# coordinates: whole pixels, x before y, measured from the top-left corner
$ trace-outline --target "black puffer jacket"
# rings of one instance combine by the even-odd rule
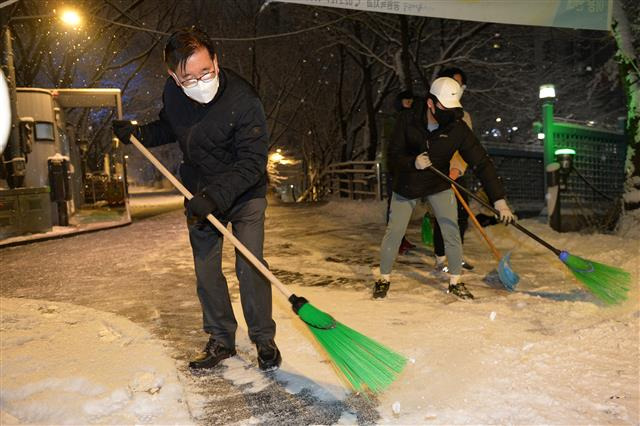
[[[505,197],[505,191],[489,155],[469,128],[460,118],[444,128],[430,132],[427,127],[427,119],[426,102],[422,99],[416,99],[411,109],[401,112],[396,122],[391,143],[388,148],[388,163],[394,172],[393,191],[406,198],[414,199],[437,193],[450,188],[449,183],[429,170],[416,170],[415,165],[415,158],[423,152],[427,152],[435,168],[448,175],[450,160],[457,149],[471,169],[480,179],[492,202]]]
[[[265,197],[267,178],[266,169],[268,150],[268,135],[266,120],[261,101],[251,85],[232,71],[220,69],[220,87],[213,100],[204,106],[188,98],[171,77],[166,80],[163,95],[163,107],[157,120],[141,127],[140,134],[142,142],[147,148],[177,141],[183,153],[183,161],[180,167],[180,174],[184,185],[193,193],[203,191],[214,200],[220,212],[224,213],[234,205],[255,198]]]

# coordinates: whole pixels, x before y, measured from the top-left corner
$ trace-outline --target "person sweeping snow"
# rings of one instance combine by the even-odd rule
[[[264,226],[266,203],[268,136],[266,120],[262,104],[254,88],[237,74],[219,66],[214,44],[204,32],[191,28],[175,32],[168,40],[164,53],[168,74],[163,93],[163,107],[156,121],[143,125],[122,120],[113,120],[114,133],[124,143],[130,143],[130,135],[136,136],[146,148],[178,141],[184,157],[179,170],[185,186],[195,195],[185,203],[189,236],[194,258],[198,297],[202,307],[204,331],[210,335],[203,351],[188,364],[193,369],[212,368],[224,359],[236,355],[235,338],[237,323],[232,309],[226,280],[222,270],[222,236],[206,218],[210,213],[219,218],[225,225],[230,222],[233,228],[233,235],[263,263]],[[272,318],[272,294],[270,284],[244,257],[236,253],[236,269],[243,311],[251,341],[256,345],[259,367],[265,371],[277,369],[281,363],[281,354],[274,340],[276,325]]]
[[[460,101],[462,88],[453,78],[441,77],[432,82],[427,100],[416,99],[412,108],[400,113],[393,132],[393,143],[389,144],[388,161],[394,172],[393,191],[390,218],[381,245],[380,278],[374,283],[373,298],[384,298],[390,287],[390,277],[400,244],[414,208],[419,200],[426,197],[441,227],[449,269],[449,281],[448,292],[463,299],[471,299],[474,297],[460,280],[462,264],[462,247],[457,220],[456,198],[448,182],[427,169],[432,166],[448,175],[452,155],[457,151],[480,179],[486,192],[499,213],[500,220],[506,224],[515,221],[515,217],[505,201],[505,192],[492,161],[484,148],[466,124],[462,121],[463,111]],[[429,124],[429,115],[438,124]]]

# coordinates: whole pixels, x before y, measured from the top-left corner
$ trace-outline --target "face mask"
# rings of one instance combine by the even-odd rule
[[[215,96],[218,90],[219,86],[219,77],[217,74],[216,77],[209,81],[208,82],[198,81],[196,86],[190,88],[186,88],[182,87],[185,94],[190,98],[200,103],[205,104],[210,102]]]
[[[451,110],[443,110],[436,107],[433,113],[434,117],[438,123],[439,127],[443,128],[447,126],[451,123],[456,120],[456,115],[455,111]]]

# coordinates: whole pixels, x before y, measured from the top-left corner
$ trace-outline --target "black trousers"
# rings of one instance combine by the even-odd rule
[[[204,331],[229,348],[234,348],[237,324],[232,308],[226,279],[222,270],[222,258],[223,236],[210,223],[192,217],[187,219],[190,241],[193,253],[197,285],[197,292],[202,309]],[[270,284],[252,264],[236,249],[235,269],[238,280],[242,309],[248,328],[249,337],[253,343],[263,342],[274,338],[276,326],[272,318],[272,290]],[[261,261],[266,265],[263,258],[264,226],[266,198],[256,198],[233,207],[222,222],[225,226],[231,222],[233,235],[241,242]]]

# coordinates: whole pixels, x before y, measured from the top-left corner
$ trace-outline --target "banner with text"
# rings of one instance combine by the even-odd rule
[[[612,0],[277,0],[281,2],[349,9],[372,12],[379,12],[462,20],[522,25],[543,26],[598,30],[610,30],[611,19]]]

